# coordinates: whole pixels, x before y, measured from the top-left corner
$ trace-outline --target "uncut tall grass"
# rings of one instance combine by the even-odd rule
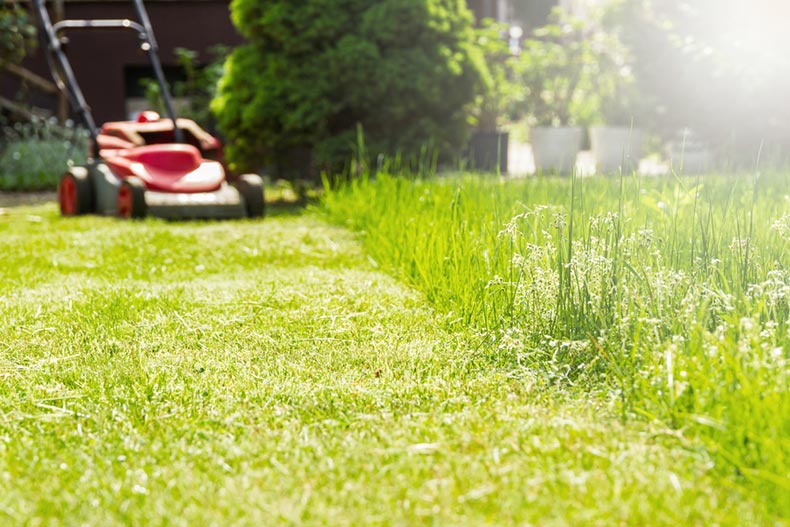
[[[790,363],[790,270],[790,177],[779,173],[766,175],[714,176],[686,178],[591,178],[506,180],[474,176],[416,179],[378,175],[326,192],[321,206],[329,217],[362,233],[372,258],[416,286],[447,316],[448,323],[470,326],[480,331],[480,349],[494,360],[510,363],[515,374],[562,387],[572,384],[609,393],[621,406],[624,419],[645,419],[665,425],[682,442],[708,460],[712,471],[754,493],[778,517],[790,517],[790,462]]]

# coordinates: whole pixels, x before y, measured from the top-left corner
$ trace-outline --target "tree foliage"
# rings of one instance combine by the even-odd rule
[[[505,24],[495,22],[491,19],[484,19],[481,25],[476,31],[476,42],[483,55],[487,69],[483,77],[484,84],[477,98],[473,114],[473,121],[478,131],[490,132],[499,130],[503,124],[517,113],[514,109],[513,100],[521,90],[512,82],[514,63],[516,58],[509,48],[506,37],[508,28]]]
[[[182,98],[186,100],[186,105],[176,109],[178,116],[192,119],[211,131],[215,128],[215,123],[209,107],[212,99],[216,96],[216,89],[223,72],[223,65],[229,53],[229,49],[222,44],[210,47],[205,54],[210,60],[204,64],[200,62],[200,53],[194,50],[178,47],[174,51],[177,63],[183,74],[183,79],[172,83],[172,95],[177,98]],[[156,79],[148,77],[140,81],[146,97],[149,107],[162,115],[166,114],[166,109],[159,84]]]
[[[575,126],[586,125],[594,120],[599,110],[597,98],[594,93],[594,83],[593,79],[600,55],[595,49],[592,32],[582,20],[569,17],[565,12],[558,8],[551,13],[550,24],[536,29],[523,43],[523,49],[515,68],[516,83],[522,88],[514,105],[528,116],[531,124],[539,126]]]
[[[250,43],[236,49],[227,62],[217,97],[211,105],[228,140],[227,158],[239,168],[257,168],[264,164],[274,164],[285,177],[295,152],[310,152],[315,167],[338,171],[351,156],[359,142],[359,129],[363,130],[366,149],[371,154],[399,154],[408,159],[428,147],[443,154],[452,153],[465,142],[470,107],[483,85],[487,67],[475,42],[472,17],[462,0],[255,0],[233,0],[232,9],[233,22]]]
[[[33,18],[30,13],[15,2],[4,2],[0,7],[0,64],[7,62],[15,63],[21,61],[27,52],[35,46],[35,40],[36,32]]]

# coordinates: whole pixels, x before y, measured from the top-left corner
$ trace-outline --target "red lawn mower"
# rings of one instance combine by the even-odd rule
[[[222,144],[191,120],[176,117],[157,51],[157,46],[146,10],[141,0],[133,1],[140,22],[129,20],[62,20],[53,25],[43,0],[32,0],[38,15],[41,33],[47,42],[47,58],[54,81],[68,98],[73,109],[80,114],[91,135],[90,159],[85,166],[71,166],[59,180],[58,192],[61,214],[67,216],[94,213],[140,219],[148,215],[166,218],[226,218],[259,217],[264,215],[263,182],[258,174],[243,174],[229,183],[226,169],[222,161]],[[169,117],[163,119],[155,112],[142,112],[135,121],[108,122],[98,129],[63,49],[61,34],[65,29],[130,29],[138,33],[142,49],[148,53]]]

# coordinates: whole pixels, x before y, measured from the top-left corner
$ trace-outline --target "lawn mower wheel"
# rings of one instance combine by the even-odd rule
[[[69,168],[65,174],[61,177],[58,187],[58,197],[62,216],[69,216],[80,215],[93,212],[94,208],[94,192],[92,183],[87,168],[80,166],[75,166]]]
[[[258,174],[243,174],[235,181],[234,185],[244,201],[248,217],[253,218],[258,218],[263,216],[265,211],[265,204],[263,190],[263,180]]]
[[[147,205],[145,199],[145,194],[146,188],[144,183],[140,178],[133,176],[127,176],[123,181],[118,192],[118,213],[120,217],[136,219],[143,218],[147,215]]]

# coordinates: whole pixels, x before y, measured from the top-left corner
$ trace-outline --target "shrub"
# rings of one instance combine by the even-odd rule
[[[209,107],[212,99],[216,96],[217,85],[222,75],[224,62],[229,52],[228,48],[223,45],[216,45],[206,50],[209,60],[207,64],[200,63],[198,51],[179,47],[174,50],[178,64],[183,72],[183,79],[172,84],[172,94],[175,97],[188,99],[186,106],[175,110],[179,117],[190,118],[204,127],[213,131],[215,123]],[[163,115],[167,115],[158,82],[153,78],[146,78],[141,81],[150,108]]]
[[[530,124],[538,126],[568,126],[587,125],[599,116],[599,100],[594,95],[594,77],[600,56],[593,44],[593,29],[581,20],[569,17],[563,10],[557,8],[552,12],[550,24],[535,30],[531,36],[524,41],[522,52],[515,69],[516,83],[523,87],[513,106],[529,116]]]
[[[0,4],[0,65],[4,62],[19,62],[29,50],[35,47],[35,38],[36,32],[32,16],[15,1]]]
[[[264,164],[273,165],[281,177],[292,177],[308,155],[312,157],[312,170],[342,170],[355,151],[361,126],[369,154],[400,154],[403,160],[418,156],[427,147],[444,156],[456,152],[466,139],[469,111],[485,75],[485,64],[476,45],[471,15],[462,0],[308,0],[296,3],[288,0],[235,0],[232,5],[233,21],[250,43],[236,49],[228,60],[217,98],[212,107],[228,140],[227,158],[236,168],[257,169]]]
[[[2,145],[0,149],[0,190],[46,190],[56,188],[60,176],[65,170],[70,159],[78,163],[85,163],[88,137],[83,129],[74,129],[70,123],[66,126],[60,126],[54,121],[39,121],[34,123],[18,123],[13,127],[4,128],[0,134]]]
[[[484,78],[485,82],[484,87],[477,99],[473,115],[473,122],[479,131],[497,131],[511,117],[518,116],[513,110],[513,101],[519,91],[519,87],[512,82],[514,65],[516,57],[509,48],[506,36],[508,29],[506,25],[494,22],[487,18],[476,31],[477,43],[483,54],[489,74]]]

